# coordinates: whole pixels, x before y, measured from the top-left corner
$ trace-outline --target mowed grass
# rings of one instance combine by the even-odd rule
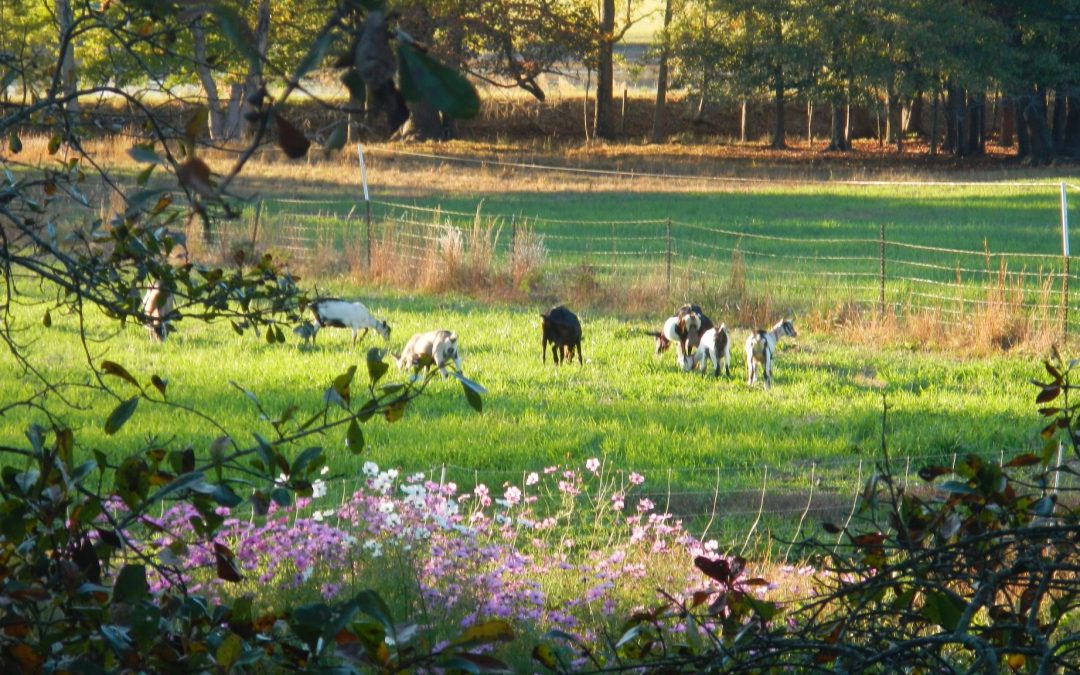
[[[679,372],[672,354],[655,357],[645,322],[583,312],[585,365],[541,363],[538,307],[492,306],[461,298],[404,295],[371,289],[326,288],[365,301],[394,328],[390,347],[397,352],[412,333],[439,327],[459,333],[465,374],[488,387],[482,415],[469,408],[456,379],[437,379],[397,424],[376,417],[362,427],[368,444],[358,457],[345,450],[343,430],[311,442],[325,446],[335,483],[331,495],[357,482],[364,461],[452,481],[466,489],[481,481],[500,494],[503,483],[520,484],[526,472],[556,465],[580,468],[588,457],[603,459],[608,470],[642,473],[652,499],[700,524],[715,513],[717,526],[736,541],[760,507],[762,487],[776,528],[790,534],[806,502],[814,476],[815,516],[843,512],[880,455],[883,403],[888,405],[887,438],[895,469],[913,480],[919,466],[973,451],[995,461],[1016,451],[1040,447],[1031,378],[1038,377],[1041,366],[1031,357],[1003,356],[981,359],[843,345],[832,338],[803,330],[796,340],[781,342],[772,391],[746,387],[741,347],[746,332],[734,332],[733,377],[717,379]],[[179,332],[162,345],[151,345],[141,326],[119,328],[100,317],[89,316],[93,362],[118,361],[144,383],[155,373],[167,381],[169,401],[212,415],[222,429],[180,409],[143,402],[128,423],[111,438],[102,431],[107,412],[135,389],[116,378],[106,378],[119,399],[73,386],[59,390],[87,409],[64,412],[83,451],[95,447],[116,458],[145,445],[192,446],[204,457],[212,440],[224,432],[249,445],[254,431],[272,439],[274,432],[235,384],[253,393],[272,416],[295,403],[301,420],[316,412],[333,377],[355,364],[363,376],[365,349],[385,344],[373,334],[354,349],[349,331],[324,329],[314,347],[301,348],[293,335],[285,346],[234,333],[228,325],[179,323]],[[76,384],[88,381],[75,317],[54,312],[50,329],[40,324],[41,307],[18,313],[27,353],[49,378]],[[0,360],[0,400],[10,402],[25,397],[38,386],[4,353]],[[27,424],[46,420],[25,409],[11,409],[0,420],[0,443],[19,446]]]

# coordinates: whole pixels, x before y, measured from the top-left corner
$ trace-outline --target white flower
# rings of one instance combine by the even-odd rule
[[[312,483],[312,498],[319,498],[325,496],[327,493],[327,485],[325,481],[318,479]]]
[[[600,460],[594,457],[587,460],[586,463],[586,467],[591,473],[596,474],[600,466]]]
[[[363,549],[371,556],[376,558],[382,556],[382,545],[378,542],[373,540],[369,540],[363,543]]]
[[[317,522],[322,522],[323,520],[323,513],[320,511],[315,511],[312,515],[312,519]]]
[[[326,475],[329,471],[329,467],[325,464],[320,471],[321,476],[322,475]]]
[[[379,472],[379,468],[377,464],[371,461],[368,461],[363,464],[362,471],[367,477],[375,477]]]
[[[535,484],[539,481],[539,477],[536,472],[532,472],[528,474],[525,483],[528,487]]]

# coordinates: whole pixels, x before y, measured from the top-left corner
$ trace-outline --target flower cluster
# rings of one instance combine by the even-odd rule
[[[519,484],[506,483],[496,488],[478,482],[468,493],[451,482],[433,482],[420,472],[403,477],[396,469],[382,470],[370,461],[363,466],[363,483],[334,507],[323,480],[316,481],[311,499],[300,499],[292,508],[272,508],[268,516],[240,518],[226,511],[215,542],[231,549],[248,583],[258,583],[258,591],[319,592],[325,598],[387,583],[388,569],[412,581],[415,595],[404,602],[465,626],[494,617],[526,623],[538,629],[555,628],[593,637],[618,610],[649,601],[655,584],[643,582],[661,554],[670,556],[665,578],[684,590],[701,581],[690,564],[695,554],[716,554],[716,542],[698,542],[669,514],[657,513],[653,501],[634,492],[646,481],[639,473],[609,475],[598,458],[586,460],[583,471],[558,466],[526,474]],[[171,533],[153,542],[163,554],[185,556],[181,568],[190,589],[218,588],[213,546],[195,544],[191,507],[177,507],[162,515],[156,531]],[[671,567],[682,571],[681,579],[671,579]]]

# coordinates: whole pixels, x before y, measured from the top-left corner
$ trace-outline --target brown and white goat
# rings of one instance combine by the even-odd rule
[[[705,368],[706,359],[712,362],[714,377],[718,377],[720,372],[720,364],[723,363],[725,376],[730,377],[730,347],[731,341],[725,323],[718,327],[714,327],[707,330],[702,334],[696,353],[687,359],[693,364],[694,369],[701,368],[703,375],[707,372]]]
[[[412,367],[415,375],[423,368],[426,372],[433,365],[438,368],[444,378],[448,376],[446,366],[453,361],[458,373],[462,373],[461,357],[458,345],[458,336],[453,332],[442,330],[437,330],[413,335],[406,344],[401,354],[397,359],[399,368],[404,369]]]
[[[148,318],[145,324],[152,342],[163,342],[166,338],[171,329],[171,323],[174,313],[174,304],[173,293],[163,286],[159,280],[154,280],[145,292],[139,310]]]
[[[747,384],[751,385],[755,383],[758,377],[758,364],[761,364],[765,389],[770,389],[772,377],[772,363],[775,357],[775,350],[781,337],[797,337],[797,333],[791,319],[784,319],[776,324],[770,331],[758,330],[748,336],[745,347],[748,377]]]
[[[659,333],[651,333],[656,343],[656,354],[660,354],[666,351],[672,342],[677,345],[677,362],[686,369],[687,359],[698,346],[702,334],[713,327],[713,322],[704,315],[699,305],[694,304],[685,304],[678,308],[675,315],[667,319]]]

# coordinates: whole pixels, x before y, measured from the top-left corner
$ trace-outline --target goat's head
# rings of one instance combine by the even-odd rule
[[[780,324],[780,334],[793,338],[798,336],[795,328],[791,319],[784,319]]]
[[[384,321],[380,321],[376,320],[375,329],[378,334],[385,340],[389,341],[391,332],[391,327]]]

